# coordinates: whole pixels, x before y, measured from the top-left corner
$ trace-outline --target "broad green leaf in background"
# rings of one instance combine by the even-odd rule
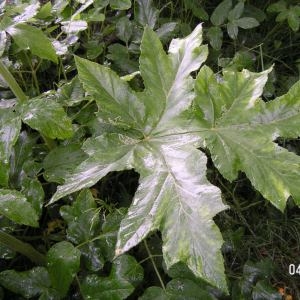
[[[227,16],[229,21],[231,21],[236,20],[240,18],[244,10],[244,4],[243,2],[239,2],[239,3],[235,5],[233,9],[229,11],[228,16]]]
[[[23,194],[17,191],[13,190],[4,189],[0,189],[0,214],[5,216],[11,220],[19,224],[30,225],[28,226],[38,227],[38,217],[37,213],[30,203],[27,200]]]
[[[70,243],[65,241],[63,241],[58,243],[51,247],[47,254],[47,267],[52,287],[59,292],[62,297],[65,296],[69,289],[69,287],[78,271],[80,267],[80,251],[76,248]]]
[[[138,299],[143,300],[150,300],[154,299],[161,300],[195,300],[199,299],[214,300],[218,299],[211,295],[206,291],[201,288],[201,287],[191,280],[182,278],[183,279],[174,279],[168,282],[165,291],[161,288],[157,287],[151,287],[147,289],[143,295]]]
[[[207,47],[200,46],[202,39],[201,24],[186,39],[174,39],[170,45],[169,56],[165,53],[159,40],[151,28],[146,28],[141,47],[140,69],[145,85],[144,93],[136,93],[112,71],[107,68],[76,57],[79,77],[84,87],[96,100],[99,106],[103,122],[112,124],[121,128],[127,125],[127,134],[109,133],[87,140],[82,148],[90,157],[82,163],[58,190],[52,199],[51,203],[68,194],[94,184],[110,171],[134,168],[141,175],[139,188],[127,215],[122,221],[117,246],[117,255],[122,254],[140,242],[149,232],[158,229],[162,232],[164,244],[163,249],[164,257],[168,267],[179,261],[184,261],[195,274],[218,286],[221,290],[226,290],[226,285],[220,249],[222,244],[221,234],[212,219],[218,212],[226,208],[221,199],[219,190],[206,179],[205,172],[207,159],[204,154],[196,149],[200,139],[192,133],[179,133],[185,131],[184,126],[176,128],[179,115],[189,107],[193,99],[192,86],[193,81],[189,74],[198,69],[207,56]]]
[[[37,18],[42,19],[47,19],[47,18],[52,16],[51,12],[52,8],[52,6],[51,2],[48,2],[43,5],[42,5],[40,9],[36,15]]]
[[[27,299],[31,299],[40,295],[39,299],[63,299],[69,289],[69,287],[79,269],[80,261],[80,251],[68,242],[64,241],[58,243],[51,247],[47,254],[47,267],[36,267],[28,271],[18,272],[14,270],[7,270],[0,273],[0,284],[4,286],[7,289],[13,292],[21,295]]]
[[[228,16],[228,14],[232,6],[232,0],[223,0],[215,9],[212,14],[210,19],[213,25],[218,26],[222,25],[224,23]]]
[[[61,183],[63,183],[65,177],[72,173],[76,166],[86,159],[88,157],[85,152],[81,148],[81,144],[68,144],[66,145],[61,145],[53,149],[45,158],[43,162],[44,173],[43,175],[46,180]]]
[[[117,242],[118,232],[118,231],[122,220],[126,214],[127,210],[124,208],[120,208],[122,209],[119,209],[114,212],[112,212],[105,217],[105,221],[102,226],[102,232],[101,237],[105,237],[105,247],[101,248],[103,249],[103,253],[107,259],[111,261],[114,257],[112,252],[111,251],[112,246],[114,249]]]
[[[127,16],[120,18],[116,24],[116,31],[117,37],[123,41],[127,45],[133,32],[133,25],[130,21]]]
[[[22,181],[22,188],[21,192],[25,195],[27,200],[32,206],[35,210],[39,217],[41,215],[42,211],[44,196],[44,192],[41,182],[36,179],[25,177]]]
[[[23,23],[21,23],[8,27],[6,30],[12,37],[15,42],[20,48],[25,50],[29,48],[31,52],[35,55],[39,56],[41,58],[47,59],[57,63],[57,57],[54,49],[50,41],[46,36],[40,29]]]
[[[145,88],[142,92],[135,92],[110,69],[77,57],[76,61],[79,77],[85,90],[95,99],[99,109],[99,123],[112,125],[111,131],[89,139],[84,143],[83,150],[90,156],[76,168],[73,174],[67,177],[64,185],[60,186],[50,202],[54,202],[68,194],[93,185],[109,172],[133,168],[140,174],[139,185],[127,214],[121,223],[115,255],[121,255],[136,245],[152,231],[159,230],[162,235],[164,260],[168,269],[179,262],[185,263],[194,274],[227,293],[227,287],[221,253],[222,237],[213,219],[216,214],[227,208],[222,202],[220,190],[209,182],[206,177],[207,156],[196,148],[203,147],[209,150],[214,163],[224,177],[231,181],[237,178],[239,171],[244,172],[258,191],[282,211],[285,207],[286,201],[290,195],[300,206],[300,187],[298,183],[300,174],[300,157],[278,146],[274,141],[279,136],[292,138],[300,135],[299,100],[300,83],[296,84],[286,95],[265,104],[260,98],[270,69],[260,73],[253,73],[246,70],[239,72],[228,70],[218,77],[207,67],[202,67],[195,80],[189,74],[198,70],[207,56],[207,47],[202,45],[202,28],[199,24],[187,38],[172,40],[167,55],[155,33],[146,26],[141,44],[140,71]]]
[[[207,35],[211,45],[214,49],[219,50],[221,49],[223,36],[223,32],[220,27],[214,26],[213,26],[209,28],[207,32]]]
[[[0,284],[5,287],[5,288],[23,296],[24,298],[29,299],[38,296],[47,290],[50,286],[50,281],[48,273],[45,267],[36,267],[28,271],[18,272],[14,270],[7,270],[0,273]]]
[[[58,138],[59,139],[64,139],[72,137],[73,133],[72,123],[70,118],[66,114],[63,108],[58,104],[50,99],[48,100],[43,97],[37,97],[20,104],[20,110],[22,121],[28,125],[32,128],[37,130],[43,135],[52,139]]]
[[[28,134],[24,129],[19,135],[17,141],[12,150],[10,161],[10,187],[17,189],[21,188],[24,177],[26,177],[26,173],[24,172],[24,168],[26,164],[33,163],[32,153],[38,137],[34,135]]]
[[[216,298],[211,295],[206,291],[202,289],[194,282],[188,279],[174,279],[169,282],[168,282],[167,286],[166,291],[169,297],[168,299],[197,300],[195,299],[217,300],[217,298]]]
[[[263,299],[267,300],[271,299],[278,300],[282,299],[282,297],[270,282],[275,269],[273,262],[269,259],[264,259],[257,263],[249,261],[246,262],[243,268],[243,274],[241,279],[235,282],[233,287],[232,292],[233,299]]]
[[[96,232],[100,234],[100,225],[99,218],[97,218],[97,205],[90,191],[88,190],[82,190],[71,206],[67,205],[61,207],[60,212],[63,218],[67,223],[68,226],[67,231],[67,239],[77,245],[82,244],[79,248],[83,257],[83,261],[88,268],[94,271],[97,271],[103,267],[105,261],[104,256],[99,246],[96,241],[90,241],[96,236]]]
[[[228,23],[227,24],[227,29],[228,35],[229,35],[231,39],[236,39],[238,35],[238,27],[236,23],[234,22],[230,22]]]
[[[277,2],[272,4],[268,6],[267,11],[270,12],[279,12],[279,13],[286,10],[287,9],[287,5],[286,1],[282,0],[278,1]]]
[[[126,10],[130,8],[131,6],[131,1],[129,0],[110,0],[109,3],[111,8],[117,10]]]
[[[255,300],[282,300],[282,295],[276,290],[265,280],[260,280],[255,286],[253,289],[252,295],[252,299]]]
[[[137,15],[137,20],[141,25],[146,26],[146,25],[153,29],[156,23],[158,17],[159,11],[153,5],[153,1],[151,0],[138,0],[137,2],[138,6]]]
[[[154,299],[161,300],[169,300],[169,298],[166,292],[161,288],[156,286],[152,286],[152,287],[147,288],[144,293],[140,298],[139,296],[139,300],[150,300]]]
[[[244,29],[248,29],[253,28],[259,26],[259,22],[254,18],[248,17],[243,17],[235,21],[235,24],[239,27]]]
[[[108,277],[99,277],[96,275],[88,275],[84,280],[81,286],[81,292],[85,299],[95,299],[112,300],[110,299],[119,300],[126,299],[134,290],[135,287],[142,281],[143,277],[143,270],[141,266],[137,263],[134,257],[127,255],[122,255],[113,261],[112,269]]]
[[[21,120],[19,115],[10,109],[0,109],[0,186],[6,187],[8,186],[9,172],[9,160],[12,153],[12,149],[18,138],[20,132],[21,126]]]
[[[108,51],[107,58],[113,61],[113,63],[117,68],[118,69],[129,74],[134,72],[137,71],[138,67],[138,62],[129,58],[129,51],[127,47],[118,43],[114,43],[108,47]]]
[[[161,41],[168,39],[172,34],[174,31],[177,25],[177,23],[175,22],[167,22],[169,23],[165,23],[160,27],[156,30],[156,32]]]
[[[62,85],[57,89],[56,94],[58,102],[65,106],[71,106],[76,105],[85,100],[86,100],[84,93],[85,95],[85,93],[77,76],[75,76],[72,80],[67,82]]]
[[[203,4],[200,2],[199,2],[192,0],[184,0],[185,8],[186,9],[190,9],[195,17],[199,18],[198,19],[207,21],[209,18],[208,14],[203,7]]]

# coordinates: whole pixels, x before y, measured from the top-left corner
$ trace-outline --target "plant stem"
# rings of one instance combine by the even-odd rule
[[[0,61],[0,73],[5,81],[7,83],[14,94],[20,102],[23,102],[27,100],[27,97],[22,90],[12,75],[8,70],[1,60]]]
[[[156,274],[159,280],[163,290],[165,291],[166,289],[164,283],[158,270],[155,262],[152,255],[150,250],[146,241],[145,240],[143,241],[147,252],[152,263]]]
[[[36,74],[36,71],[33,66],[32,61],[25,52],[25,56],[27,60],[31,70],[32,79],[38,95],[40,94],[40,90],[39,85]]]
[[[26,243],[23,242],[9,234],[6,233],[0,230],[0,242],[8,247],[13,250],[20,253],[25,256],[29,258],[32,262],[38,265],[46,265],[46,260],[45,256],[33,248],[30,244]]]

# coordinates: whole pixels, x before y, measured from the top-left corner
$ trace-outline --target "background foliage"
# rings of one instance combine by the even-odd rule
[[[275,299],[300,299],[300,274],[288,275],[288,264],[300,264],[300,211],[291,198],[283,213],[270,204],[252,186],[243,173],[231,183],[224,179],[209,159],[207,178],[222,190],[223,201],[231,207],[214,218],[220,229],[225,242],[222,248],[230,295],[226,296],[221,291],[198,279],[183,265],[179,264],[167,271],[162,259],[161,236],[156,232],[126,254],[114,260],[114,251],[118,229],[137,188],[139,176],[135,171],[111,172],[92,187],[66,197],[53,205],[45,206],[65,177],[88,156],[81,148],[84,140],[110,130],[98,125],[96,113],[98,108],[82,87],[78,79],[73,54],[110,67],[126,79],[135,90],[143,90],[142,78],[136,74],[144,25],[147,25],[156,32],[166,48],[173,37],[187,36],[198,23],[203,22],[204,42],[209,44],[209,56],[206,64],[217,73],[223,68],[237,72],[244,68],[260,73],[275,64],[263,92],[263,100],[268,101],[287,92],[299,78],[299,41],[300,7],[297,1],[195,1],[191,0],[161,1],[139,0],[135,1],[99,0],[15,1],[11,0],[0,3],[0,53],[2,65],[13,75],[17,84],[9,87],[2,67],[0,79],[0,202],[0,253],[1,257],[0,298],[7,299],[37,298],[42,299]],[[296,154],[300,153],[299,140],[278,138],[277,143]],[[16,102],[24,102],[28,99],[32,100],[19,107]]]

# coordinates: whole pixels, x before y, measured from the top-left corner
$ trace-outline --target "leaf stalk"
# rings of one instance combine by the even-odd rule
[[[12,75],[0,59],[0,73],[5,81],[9,86],[12,91],[16,97],[20,102],[24,102],[27,100],[27,96],[26,96],[21,88]]]
[[[30,259],[32,262],[40,266],[45,266],[46,264],[46,260],[45,256],[32,247],[30,244],[26,243],[23,242],[9,234],[4,232],[0,230],[0,243],[5,245],[14,251],[18,252]]]

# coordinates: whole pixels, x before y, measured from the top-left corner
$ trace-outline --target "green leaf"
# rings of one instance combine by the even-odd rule
[[[104,42],[100,42],[96,40],[92,40],[88,42],[86,46],[87,52],[87,58],[89,59],[93,59],[95,60],[102,52],[103,54],[104,46]]]
[[[52,8],[52,6],[51,2],[48,2],[46,3],[41,7],[39,11],[36,15],[37,18],[42,19],[46,19],[52,16],[51,12]]]
[[[16,223],[36,227],[38,227],[38,216],[35,210],[22,193],[18,192],[19,191],[4,189],[0,189],[0,213]]]
[[[71,120],[67,116],[62,107],[51,99],[46,99],[43,97],[38,97],[25,102],[20,105],[19,109],[20,109],[22,121],[28,125],[32,128],[38,130],[42,134],[52,139],[58,138],[59,139],[64,139],[72,137],[73,131]]]
[[[213,26],[209,28],[207,32],[207,36],[209,40],[211,45],[214,49],[219,50],[221,49],[223,36],[223,32],[220,27],[214,26]]]
[[[262,280],[258,282],[253,289],[252,295],[252,299],[255,300],[282,300],[282,295],[275,289],[266,281],[264,280]]]
[[[25,50],[29,48],[31,52],[35,55],[39,56],[41,58],[47,59],[57,63],[57,57],[54,49],[50,41],[40,29],[23,23],[8,27],[6,30],[12,37],[15,42],[20,48]]]
[[[213,25],[218,26],[222,25],[224,23],[228,16],[228,14],[232,6],[232,0],[223,0],[215,9],[212,14],[210,19]]]
[[[139,299],[140,300],[154,300],[152,299],[161,300],[168,300],[170,299],[166,293],[163,289],[159,287],[154,286],[146,289],[144,293]]]
[[[166,291],[169,297],[168,299],[177,300],[194,300],[199,299],[216,300],[216,298],[212,296],[206,291],[202,289],[194,282],[188,279],[173,279],[173,280],[169,282],[167,286]]]
[[[130,8],[131,6],[131,1],[129,0],[110,0],[109,2],[112,9],[117,10],[126,10]]]
[[[185,8],[190,9],[195,17],[199,18],[198,19],[207,21],[209,18],[208,13],[204,10],[203,5],[203,4],[195,2],[196,1],[186,0],[184,1],[185,7]]]
[[[120,300],[125,299],[133,292],[134,288],[128,281],[124,280],[119,280],[115,278],[103,278],[96,275],[88,275],[83,282],[81,286],[81,293],[85,299],[92,299],[115,300]]]
[[[227,23],[227,30],[228,34],[231,39],[236,39],[238,34],[238,27],[236,23],[236,20],[234,23],[232,22]]]
[[[28,271],[18,272],[14,270],[7,270],[0,273],[0,284],[7,289],[13,292],[21,295],[27,299],[33,298],[38,296],[50,288],[50,281],[48,273],[45,267],[36,267]]]
[[[9,108],[7,109],[0,109],[0,186],[8,187],[9,171],[9,160],[11,155],[13,151],[13,147],[17,140],[20,132],[21,127],[21,123],[20,116]]]
[[[279,13],[287,9],[286,4],[287,6],[286,1],[282,0],[279,1],[268,6],[267,11],[268,12],[277,12]]]
[[[43,175],[46,180],[50,182],[54,182],[63,183],[65,178],[71,174],[74,170],[77,165],[78,165],[88,157],[81,148],[81,144],[68,144],[66,145],[62,145],[55,148],[46,156],[43,162],[44,173]]]
[[[65,83],[61,86],[59,87],[57,91],[58,101],[59,102],[66,106],[74,106],[83,101],[86,100],[85,97],[84,93],[85,93],[80,82],[77,75],[73,79]]]
[[[113,71],[106,67],[88,61],[79,57],[75,57],[76,64],[79,72],[79,77],[82,82],[85,89],[95,98],[97,103],[101,108],[100,114],[104,121],[104,122],[116,124],[127,128],[134,127],[140,127],[143,123],[143,115],[144,106],[138,98],[136,94],[132,92],[127,83],[120,79]]]
[[[160,28],[159,27],[156,31],[156,33],[160,39],[161,40],[163,41],[166,40],[171,36],[175,29],[177,25],[177,23],[175,22],[164,23]]]
[[[254,73],[244,70],[239,73],[231,71],[224,72],[222,83],[219,83],[210,75],[209,87],[212,92],[207,103],[198,96],[197,103],[204,114],[212,129],[205,139],[206,145],[211,151],[213,161],[225,178],[232,180],[237,177],[238,171],[243,171],[251,181],[253,185],[265,198],[270,200],[278,209],[283,210],[288,197],[292,195],[296,203],[300,203],[300,188],[296,183],[300,172],[299,163],[299,157],[271,142],[278,136],[299,136],[298,124],[299,108],[297,92],[299,89],[299,83],[294,86],[288,94],[266,104],[258,98],[262,93],[263,87],[267,80],[267,75],[270,69],[261,73]],[[208,80],[206,74],[200,73],[196,85],[200,86],[203,79]],[[218,94],[223,96],[221,102]],[[210,102],[211,108],[207,108]]]
[[[246,3],[245,8],[243,15],[246,17],[250,17],[254,18],[260,23],[262,23],[266,18],[267,17],[266,14],[263,9],[261,9],[254,5],[248,4],[247,5]]]
[[[127,210],[123,208],[121,208],[111,213],[106,216],[105,221],[102,226],[102,234],[101,236],[105,237],[105,247],[102,248],[106,259],[111,261],[114,257],[114,255],[111,250],[113,248],[114,250],[117,242],[117,238],[120,225],[120,224],[122,220],[126,214]]]
[[[243,2],[239,2],[239,3],[235,5],[235,7],[231,10],[229,11],[228,16],[228,20],[231,21],[231,22],[240,18],[244,10],[244,4]]]
[[[137,20],[142,26],[146,26],[147,25],[151,28],[153,29],[155,27],[157,20],[159,12],[153,5],[153,1],[151,0],[137,0],[138,7],[137,16]]]
[[[235,22],[235,24],[239,27],[243,28],[244,29],[248,29],[253,28],[259,26],[259,22],[254,18],[248,17],[242,17],[244,18],[237,19]]]
[[[120,281],[124,279],[126,280],[135,287],[137,287],[142,281],[144,276],[144,272],[142,267],[136,260],[133,256],[127,255],[122,255],[115,259],[111,272],[110,276],[112,277],[112,276],[120,280]]]
[[[26,177],[22,181],[22,193],[26,196],[27,200],[32,206],[35,210],[38,216],[41,216],[44,198],[44,191],[42,186],[40,182],[36,179],[34,179]]]
[[[276,20],[276,22],[282,22],[286,20],[288,18],[289,14],[289,10],[285,10],[281,12],[277,15]]]
[[[298,15],[297,16],[296,12],[291,9],[290,8],[288,15],[287,20],[290,28],[295,32],[299,30],[300,23],[300,19]]]
[[[117,37],[127,44],[128,44],[129,41],[133,32],[133,26],[127,16],[120,18],[116,24],[116,31]]]
[[[7,28],[13,24],[13,20],[9,17],[5,15],[3,16],[2,17],[0,21],[0,29],[1,31],[5,31]]]
[[[98,212],[96,203],[90,191],[88,190],[82,190],[76,199],[76,201],[70,206],[66,205],[61,207],[60,212],[61,215],[68,225],[67,232],[67,239],[76,244],[84,244],[79,248],[81,252],[83,260],[87,267],[93,271],[97,271],[103,267],[104,263],[104,257],[103,252],[97,241],[92,241],[96,234],[100,232],[100,227],[99,220],[97,217]]]
[[[12,150],[13,150],[10,159],[10,187],[17,189],[21,189],[23,179],[28,175],[25,171],[27,165],[34,163],[32,156],[33,149],[36,143],[37,137],[33,135],[29,134],[25,131],[22,131],[19,136],[17,141]]]
[[[124,255],[114,260],[112,268],[109,277],[99,277],[95,275],[88,275],[83,282],[81,286],[81,291],[84,297],[88,299],[118,300],[125,299],[131,294],[134,290],[135,285],[139,283],[143,278],[143,269],[136,261],[132,256]]]
[[[107,68],[76,57],[78,73],[85,89],[97,102],[99,109],[99,126],[110,125],[110,130],[103,134],[86,140],[82,148],[89,157],[77,167],[51,199],[50,204],[69,194],[93,185],[109,172],[132,169],[140,174],[139,185],[127,214],[123,219],[119,230],[116,257],[135,246],[151,232],[159,230],[162,236],[164,261],[168,269],[181,261],[198,277],[228,293],[222,260],[221,247],[223,242],[221,234],[213,220],[215,215],[227,208],[222,202],[220,190],[209,182],[206,177],[207,156],[196,148],[202,147],[210,151],[214,164],[225,178],[231,181],[237,178],[240,171],[245,173],[255,188],[278,208],[283,211],[288,197],[292,196],[295,202],[300,206],[300,158],[272,142],[278,137],[296,137],[300,135],[299,100],[300,83],[295,84],[288,94],[267,103],[260,99],[270,69],[260,73],[246,71],[225,70],[217,78],[207,66],[202,68],[195,79],[190,75],[200,68],[207,56],[207,47],[202,46],[202,25],[198,25],[187,38],[172,40],[167,55],[157,36],[149,27],[145,28],[141,44],[140,71],[145,87],[143,91],[136,92],[114,72]],[[101,298],[104,289],[115,288],[120,282],[91,276],[84,285],[85,294],[95,298]],[[131,287],[122,280],[126,293],[120,297],[127,297]]]
[[[80,267],[80,251],[76,248],[70,243],[65,241],[63,241],[58,243],[51,247],[47,254],[47,268],[51,282],[51,286],[57,290],[62,297],[66,295],[73,280]]]
[[[127,47],[118,43],[114,43],[108,47],[109,54],[105,55],[109,60],[113,61],[113,63],[116,67],[116,69],[120,70],[126,74],[135,72],[138,68],[138,62],[129,58],[129,51]]]
[[[207,47],[200,46],[202,39],[202,32],[200,24],[186,39],[173,40],[169,49],[169,55],[165,54],[161,44],[157,37],[149,28],[145,29],[141,47],[140,70],[144,80],[145,90],[141,93],[134,92],[110,70],[82,59],[76,58],[79,75],[87,91],[94,96],[101,105],[101,109],[123,120],[130,124],[137,129],[126,134],[111,133],[87,140],[83,148],[90,157],[77,167],[73,175],[67,178],[66,184],[60,187],[52,199],[51,203],[68,194],[84,187],[91,186],[110,171],[134,168],[141,174],[140,184],[128,213],[121,223],[116,253],[121,255],[141,241],[151,231],[158,229],[162,232],[164,244],[163,248],[165,261],[168,267],[180,261],[187,263],[190,269],[198,276],[203,277],[226,291],[226,285],[220,249],[222,242],[221,234],[216,226],[211,220],[218,212],[226,208],[222,203],[219,190],[208,182],[204,172],[198,172],[206,168],[206,156],[196,149],[198,139],[192,134],[178,134],[181,130],[186,131],[185,126],[174,128],[180,114],[189,107],[194,96],[192,92],[192,80],[189,74],[198,69],[207,56]],[[128,99],[133,99],[131,106]],[[201,232],[197,228],[204,228]]]

